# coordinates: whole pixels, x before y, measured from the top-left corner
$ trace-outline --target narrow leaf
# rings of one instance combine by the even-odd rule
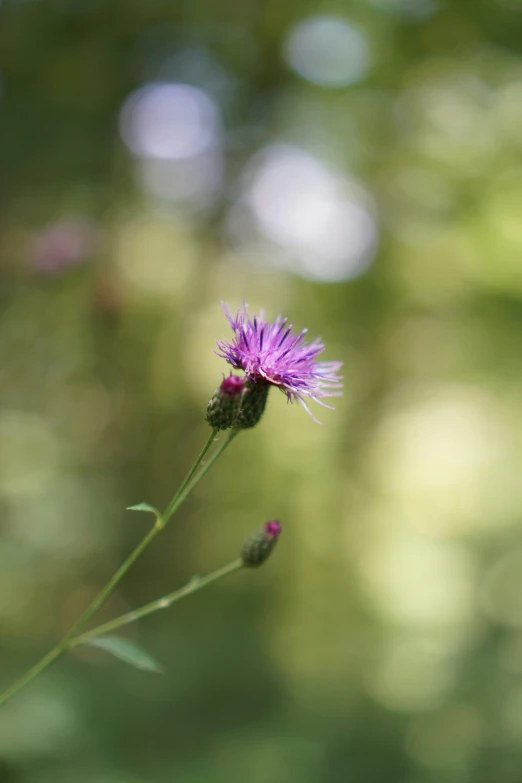
[[[135,511],[153,513],[157,519],[160,519],[161,514],[157,508],[146,502],[142,502],[137,504],[136,504],[129,507],[125,510],[130,510]]]
[[[141,670],[158,673],[163,673],[164,669],[149,653],[138,646],[133,642],[121,637],[113,636],[96,637],[87,644],[104,650],[110,653],[119,659]]]

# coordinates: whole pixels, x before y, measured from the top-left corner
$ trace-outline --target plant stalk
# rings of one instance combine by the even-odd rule
[[[163,514],[158,517],[154,525],[120,567],[102,590],[59,643],[24,675],[0,696],[0,707],[14,696],[68,650],[71,641],[106,601],[116,588],[131,567],[160,532],[189,495],[225,450],[237,434],[239,430],[231,430],[227,437],[206,463],[202,463],[204,458],[218,434],[218,430],[212,430],[211,434],[192,467]],[[188,594],[195,590],[192,589],[183,594]],[[199,466],[202,470],[197,473]],[[182,591],[189,587],[189,583]]]
[[[239,558],[203,577],[193,577],[186,585],[171,593],[130,612],[105,623],[70,640],[67,648],[74,648],[86,644],[100,636],[111,632],[136,621],[157,611],[168,608],[177,601],[241,569],[244,565],[242,559]]]

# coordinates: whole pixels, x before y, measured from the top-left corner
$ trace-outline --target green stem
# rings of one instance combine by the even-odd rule
[[[188,486],[196,472],[202,463],[204,458],[219,432],[218,430],[212,430],[211,434],[186,477],[176,492],[173,498],[161,516],[163,527],[171,517],[174,512],[174,508],[178,500]],[[224,449],[224,444],[217,450],[218,457]]]
[[[207,442],[198,456],[193,466],[179,488],[163,514],[157,519],[155,524],[116,572],[103,589],[68,632],[62,640],[19,680],[0,696],[0,707],[34,679],[66,651],[72,638],[81,630],[92,616],[99,610],[121,581],[129,569],[161,531],[173,515],[192,491],[196,487],[234,438],[239,430],[231,430],[226,439],[196,475],[197,470],[201,465],[218,432],[213,430]]]
[[[171,518],[188,496],[210,470],[213,465],[240,431],[241,430],[230,430],[227,438],[208,460],[202,465],[201,469],[195,478],[192,483],[184,482],[184,488],[178,492],[165,511],[163,516],[164,524]]]
[[[121,628],[159,610],[169,608],[172,604],[212,583],[217,581],[243,567],[243,562],[240,558],[202,577],[194,577],[183,587],[163,597],[101,625],[76,637],[70,641],[68,647],[72,648],[86,644],[95,638]]]
[[[186,477],[180,486],[171,502],[164,513],[157,519],[155,524],[131,553],[102,590],[70,630],[64,641],[75,635],[102,606],[118,585],[131,567],[165,526],[167,522],[192,490],[199,482],[200,478],[195,481],[188,493],[186,490],[192,478],[201,464],[208,450],[211,446],[218,432],[217,430],[213,430],[209,438]],[[224,450],[223,446],[217,451],[217,457]]]
[[[48,667],[59,657],[65,652],[65,648],[60,644],[55,647],[34,666],[21,678],[3,693],[0,697],[0,707],[4,704],[33,680]]]
[[[187,478],[183,483],[162,516],[163,526],[167,523],[189,495],[211,468],[239,432],[241,430],[230,430],[227,438],[208,460],[202,466],[200,471],[190,484],[190,481],[197,470],[192,469]],[[200,465],[210,444],[218,431],[214,429],[212,438],[200,455],[196,467]]]

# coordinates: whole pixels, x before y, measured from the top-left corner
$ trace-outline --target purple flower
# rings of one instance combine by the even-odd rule
[[[267,322],[263,311],[258,315],[249,316],[246,303],[234,318],[226,303],[221,304],[235,334],[231,342],[218,341],[218,355],[223,358],[234,368],[243,370],[252,383],[265,383],[279,387],[286,395],[290,403],[297,399],[312,417],[317,421],[307,406],[305,398],[311,399],[327,408],[332,408],[321,400],[326,397],[340,396],[341,378],[337,373],[343,362],[318,362],[317,358],[326,348],[319,338],[309,344],[305,343],[306,328],[297,336],[292,333],[292,325],[288,326],[288,319],[278,316],[275,322],[271,324]]]

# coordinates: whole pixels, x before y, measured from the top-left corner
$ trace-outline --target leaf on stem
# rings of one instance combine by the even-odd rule
[[[130,510],[134,511],[143,512],[153,513],[158,521],[161,517],[161,514],[159,510],[150,504],[146,502],[142,502],[137,504],[136,504],[129,507],[125,510]]]
[[[141,670],[157,673],[163,673],[164,669],[148,652],[127,639],[115,636],[105,636],[92,639],[86,644],[105,650],[124,662]]]

